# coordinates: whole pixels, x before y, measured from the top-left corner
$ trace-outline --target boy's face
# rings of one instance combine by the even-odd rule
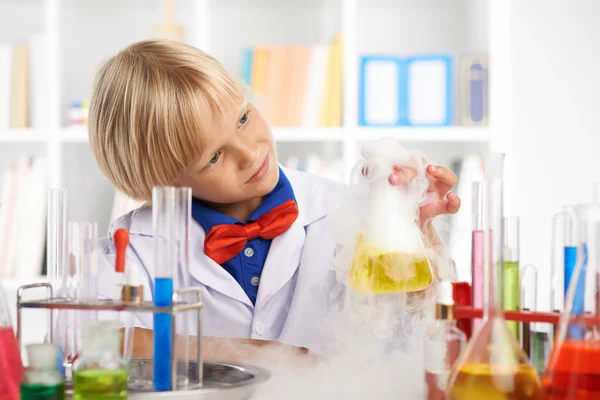
[[[204,151],[191,162],[181,175],[181,185],[191,187],[193,196],[198,199],[211,203],[230,204],[261,198],[273,190],[279,178],[275,144],[270,129],[256,108],[244,100],[243,104],[226,104],[222,117],[207,121],[204,127],[206,132],[202,146]]]

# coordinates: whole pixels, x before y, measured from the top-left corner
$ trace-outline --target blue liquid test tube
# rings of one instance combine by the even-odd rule
[[[585,280],[587,259],[586,254],[586,247],[584,240],[581,236],[581,224],[580,215],[582,208],[578,206],[565,206],[564,243],[564,292],[565,299],[570,285],[575,285],[575,293],[573,299],[573,304],[571,310],[572,315],[584,315]],[[569,326],[569,337],[575,339],[583,339],[585,332],[585,328],[575,325]],[[574,283],[574,273],[579,262],[583,263],[576,283]]]
[[[173,285],[173,276],[177,263],[177,251],[174,220],[176,212],[175,191],[175,187],[154,187],[153,192],[153,216],[155,277],[154,284],[154,294],[153,299],[155,307],[168,307],[172,305]],[[153,372],[153,386],[156,391],[170,391],[172,387],[172,335],[173,329],[171,315],[167,313],[154,313],[154,327],[153,344],[154,349]]]

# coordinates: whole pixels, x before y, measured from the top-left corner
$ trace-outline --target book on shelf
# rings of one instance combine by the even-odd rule
[[[25,279],[38,277],[41,273],[45,247],[46,231],[47,167],[45,158],[32,157],[27,155],[21,155],[9,165],[2,175],[2,181],[0,195],[0,276]]]
[[[338,35],[328,44],[309,47],[295,46],[258,46],[246,49],[242,57],[242,79],[251,89],[252,99],[271,126],[288,126],[325,127],[342,126],[342,83],[343,79],[342,58],[342,36]]]
[[[47,75],[48,71],[47,61],[48,63],[46,40],[44,35],[34,35],[25,43],[0,43],[0,130],[15,129],[30,127],[43,127],[47,119],[48,90],[49,80]]]

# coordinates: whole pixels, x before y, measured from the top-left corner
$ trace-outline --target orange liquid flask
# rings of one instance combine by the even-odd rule
[[[489,154],[484,159],[486,177],[483,188],[483,204],[482,217],[483,221],[484,305],[484,318],[474,333],[466,348],[454,365],[448,382],[447,397],[452,400],[537,400],[541,394],[541,383],[536,371],[529,363],[527,356],[520,347],[503,316],[503,277],[502,270],[504,265],[503,220],[502,210],[503,204],[503,190],[502,186],[503,158],[502,154]]]
[[[544,399],[553,400],[565,400],[570,399],[585,400],[600,399],[600,289],[598,281],[600,269],[600,203],[574,207],[565,207],[565,213],[570,217],[570,224],[565,225],[571,230],[570,235],[576,238],[576,253],[575,268],[568,282],[568,287],[554,345],[542,380],[543,384]]]
[[[364,294],[380,294],[422,291],[433,283],[433,274],[417,221],[419,204],[423,201],[428,184],[425,172],[425,163],[400,146],[397,141],[388,138],[384,138],[362,146],[363,159],[354,170],[352,180],[366,194],[363,205],[361,220],[361,228],[354,254],[349,278],[352,287],[358,292]],[[394,170],[394,165],[402,166],[404,177],[410,177],[410,181],[400,185],[392,185],[389,181],[389,176]]]

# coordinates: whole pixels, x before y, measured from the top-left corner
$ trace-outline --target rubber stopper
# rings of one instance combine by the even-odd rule
[[[119,273],[124,273],[125,271],[126,250],[129,243],[129,232],[125,229],[121,228],[116,231],[114,235],[114,241],[116,249],[116,258],[115,271]]]

